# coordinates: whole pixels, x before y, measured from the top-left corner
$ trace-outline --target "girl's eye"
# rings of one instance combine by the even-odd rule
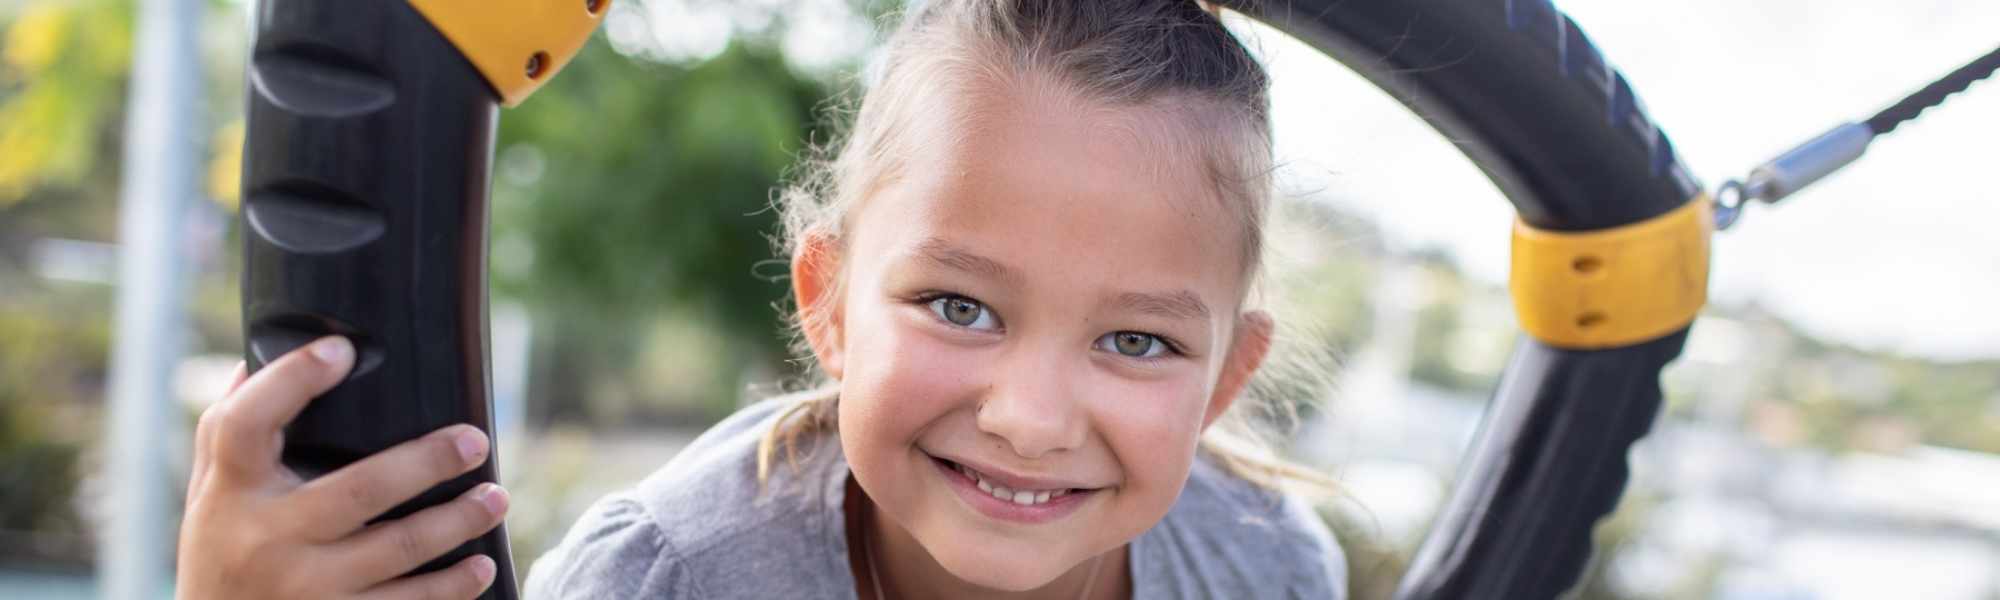
[[[1114,352],[1124,356],[1138,358],[1154,358],[1166,354],[1170,349],[1165,341],[1155,335],[1131,331],[1120,331],[1107,334],[1098,340],[1098,349]]]
[[[997,329],[997,324],[991,312],[979,302],[962,296],[946,295],[931,300],[928,305],[936,315],[950,323],[963,327],[981,330],[990,330]]]

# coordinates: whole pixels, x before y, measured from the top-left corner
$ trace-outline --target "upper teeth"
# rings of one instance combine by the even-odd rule
[[[962,465],[957,465],[957,470],[976,481],[979,489],[992,495],[996,498],[1005,501],[1010,501],[1018,505],[1035,505],[1045,503],[1054,498],[1060,498],[1070,493],[1072,489],[1040,490],[1014,490],[992,483],[976,471]]]

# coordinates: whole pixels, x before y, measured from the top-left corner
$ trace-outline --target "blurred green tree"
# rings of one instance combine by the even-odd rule
[[[704,411],[718,416],[736,405],[734,389],[748,370],[773,373],[786,355],[776,306],[786,295],[782,263],[773,259],[770,238],[778,223],[769,196],[814,131],[815,109],[829,98],[826,85],[794,72],[774,47],[754,42],[733,44],[714,58],[690,64],[661,64],[617,54],[601,41],[591,43],[554,84],[503,116],[495,181],[495,293],[525,302],[536,320],[532,397],[542,418],[588,417],[587,397],[599,379],[629,373],[650,320],[673,316],[707,323],[726,347],[681,349],[727,357],[709,385]]]
[[[129,66],[132,12],[129,2],[105,0],[73,2],[38,1],[26,4],[5,29],[4,46],[0,46],[0,208],[22,201],[30,190],[47,184],[76,185],[95,173],[103,132],[110,128],[122,98],[123,78]]]
[[[132,3],[119,0],[36,1],[11,5],[0,17],[0,491],[0,561],[75,565],[87,562],[90,543],[74,497],[86,462],[85,443],[97,434],[97,409],[107,357],[109,290],[95,285],[45,281],[33,271],[34,241],[49,236],[109,240],[115,232],[115,161],[120,112],[130,52]]]

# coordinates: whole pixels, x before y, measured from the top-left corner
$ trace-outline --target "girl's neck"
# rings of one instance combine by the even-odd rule
[[[885,517],[851,477],[847,481],[844,507],[851,572],[857,584],[857,597],[861,600],[904,600],[928,598],[961,598],[975,600],[1073,600],[1088,587],[1088,597],[1094,600],[1108,600],[1132,598],[1132,589],[1126,545],[1085,561],[1040,589],[1022,592],[1008,592],[976,586],[954,576],[935,561],[911,535]],[[883,589],[878,594],[873,585],[877,576]]]

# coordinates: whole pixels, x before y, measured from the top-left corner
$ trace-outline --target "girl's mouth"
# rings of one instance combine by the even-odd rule
[[[962,501],[981,514],[1000,520],[1028,523],[1048,522],[1070,514],[1099,489],[1091,488],[1015,489],[1007,487],[971,468],[945,459],[929,456],[939,473]]]

